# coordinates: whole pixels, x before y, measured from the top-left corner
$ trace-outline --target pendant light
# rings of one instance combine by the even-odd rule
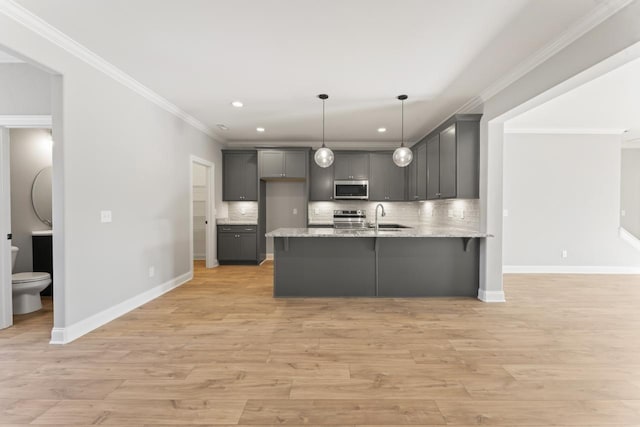
[[[397,166],[402,167],[406,167],[411,163],[413,156],[412,150],[404,145],[404,101],[409,97],[406,95],[400,95],[396,98],[401,101],[402,105],[402,112],[401,135],[401,145],[394,151],[393,156],[393,161]]]
[[[315,163],[322,168],[326,168],[332,165],[334,161],[334,154],[332,150],[325,146],[325,101],[329,96],[326,94],[321,94],[317,96],[322,100],[323,105],[322,136],[322,146],[316,152],[314,156]]]

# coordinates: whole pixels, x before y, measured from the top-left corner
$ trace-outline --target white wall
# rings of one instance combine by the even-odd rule
[[[9,63],[0,65],[0,115],[47,115],[51,114],[51,75],[48,73],[26,63]]]
[[[53,107],[54,137],[54,269],[63,264],[64,275],[54,297],[55,308],[65,308],[64,316],[55,315],[55,327],[83,331],[82,322],[99,313],[108,311],[91,319],[93,326],[108,318],[115,306],[138,297],[158,286],[186,276],[191,271],[189,213],[191,154],[216,164],[216,205],[221,205],[221,146],[210,137],[141,95],[4,15],[0,13],[0,44],[62,74],[62,93],[59,99],[55,97],[58,86],[54,87]],[[112,210],[114,222],[105,224],[100,223],[100,210]],[[56,258],[56,247],[62,248],[65,259]],[[150,279],[148,272],[150,266],[155,266],[155,276]]]
[[[503,143],[503,122],[581,84],[601,74],[612,62],[601,68],[596,67],[601,62],[627,49],[633,49],[640,41],[640,1],[636,0],[615,14],[571,43],[566,47],[484,102],[479,111],[483,113],[480,132],[481,156],[481,180],[480,191],[482,207],[482,228],[495,236],[481,243],[480,298],[487,301],[498,301],[504,298],[502,282],[503,251],[502,247],[503,209],[502,191],[503,181],[502,155]],[[614,58],[616,63],[623,64],[638,56],[626,52]]]
[[[504,209],[508,210],[508,216],[504,220],[504,230],[503,257],[506,271],[515,267],[535,267],[531,271],[558,271],[558,267],[564,267],[568,271],[581,271],[580,267],[589,267],[586,271],[596,271],[600,266],[603,273],[614,267],[628,267],[640,269],[640,252],[630,246],[619,237],[620,180],[621,168],[621,141],[618,135],[560,135],[506,134],[504,149]],[[568,258],[563,259],[561,255],[563,250],[567,251]],[[513,271],[522,271],[526,268],[517,268]]]
[[[621,226],[637,238],[640,239],[640,149],[622,149],[622,167],[621,190],[621,212],[624,211],[625,215],[621,217]]]
[[[51,135],[49,129],[11,129],[10,134],[11,214],[12,244],[20,248],[13,273],[32,271],[32,253],[31,232],[38,230],[47,230],[51,228],[39,220],[34,211],[31,199],[31,191],[34,180],[39,171],[52,165],[52,158]]]

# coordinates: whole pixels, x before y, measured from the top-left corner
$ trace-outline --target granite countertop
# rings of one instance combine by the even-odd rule
[[[216,219],[216,224],[219,225],[257,225],[257,221],[255,220],[241,220],[243,221],[235,220],[231,220],[227,218],[220,218]]]
[[[307,228],[280,228],[267,233],[265,237],[406,237],[417,237],[470,238],[479,238],[494,237],[490,234],[462,228],[450,227],[439,227],[420,225],[410,228],[386,230],[362,229]]]

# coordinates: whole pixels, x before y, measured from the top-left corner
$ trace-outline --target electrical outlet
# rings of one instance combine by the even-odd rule
[[[241,215],[246,215],[246,210],[245,208],[241,208],[240,211]]]
[[[293,212],[292,210],[293,215],[297,215],[298,213],[298,212],[297,208],[293,208]]]
[[[105,210],[100,212],[100,218],[102,223],[111,223],[112,221],[112,211],[108,210]]]
[[[313,210],[315,215],[316,215],[320,214],[320,209],[318,208],[314,208],[314,210]]]
[[[566,258],[568,257],[568,253],[567,250],[562,250],[562,258]]]
[[[626,216],[626,210],[622,209],[624,210],[621,210],[621,216],[624,217]]]
[[[504,209],[503,212],[503,217],[508,217],[509,215],[509,211],[508,209]]]
[[[151,278],[155,276],[155,268],[154,266],[150,266],[148,272],[149,277]]]

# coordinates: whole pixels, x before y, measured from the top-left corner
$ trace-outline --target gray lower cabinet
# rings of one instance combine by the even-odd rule
[[[265,179],[278,179],[282,178],[301,179],[306,179],[307,152],[300,150],[259,150],[259,162],[260,178]]]
[[[406,186],[407,190],[406,200],[412,201],[417,200],[425,200],[427,196],[427,147],[424,142],[420,142],[413,147],[412,148],[414,158],[407,168]]]
[[[249,262],[253,263],[257,262],[257,226],[253,225],[218,225],[218,261],[221,263]]]
[[[257,151],[235,151],[223,150],[223,201],[257,201],[258,192],[257,189],[258,182],[257,155]]]
[[[327,168],[322,168],[316,164],[313,157],[315,152],[310,153],[309,168],[310,172],[309,189],[309,201],[329,201],[333,200],[334,171],[334,167],[333,165]]]
[[[334,166],[334,179],[339,180],[364,180],[369,179],[369,152],[343,152],[337,151],[333,153],[335,154]]]
[[[460,198],[470,199],[479,197],[479,122],[482,115],[476,114],[464,114],[453,116],[426,138],[427,152],[427,200],[439,199]]]
[[[369,199],[373,201],[400,201],[404,200],[405,192],[405,168],[397,167],[393,161],[392,152],[375,152],[370,154],[369,194]]]

